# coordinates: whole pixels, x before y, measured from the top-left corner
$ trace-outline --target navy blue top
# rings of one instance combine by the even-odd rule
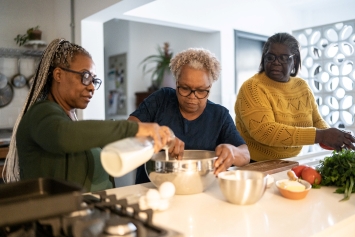
[[[228,110],[224,107],[207,100],[206,108],[200,116],[194,120],[187,120],[181,115],[175,89],[165,87],[153,93],[140,104],[137,110],[129,115],[136,117],[143,122],[155,122],[162,126],[163,125],[167,126],[172,129],[176,137],[177,137],[185,143],[185,150],[209,150],[214,151],[218,145],[223,143],[238,146],[245,144],[245,142],[237,130],[233,120],[230,115]],[[150,182],[143,165],[138,167],[136,177],[136,184],[147,182]]]

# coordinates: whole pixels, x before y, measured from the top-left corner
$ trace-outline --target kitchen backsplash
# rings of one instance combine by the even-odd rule
[[[13,77],[19,73],[18,66],[18,58],[9,58],[0,56],[0,73],[4,74],[7,77],[8,81],[12,86],[14,94],[12,101],[7,105],[0,108],[0,128],[12,128],[14,125],[27,97],[29,91],[29,87],[27,85],[21,88],[14,87],[11,83]],[[35,73],[35,67],[37,64],[39,59],[34,57],[30,57],[26,58],[21,57],[19,62],[20,68],[20,73],[28,79]]]

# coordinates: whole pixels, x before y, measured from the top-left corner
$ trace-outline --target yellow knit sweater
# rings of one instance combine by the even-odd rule
[[[313,94],[306,81],[300,78],[293,77],[286,83],[277,82],[267,77],[265,73],[256,74],[251,78],[244,82],[239,91],[235,105],[236,121],[236,127],[247,144],[251,155],[251,159],[258,161],[291,157],[298,155],[301,150],[303,145],[310,145],[315,143],[316,128],[328,128],[327,124],[322,118],[318,111],[318,107],[315,101]]]

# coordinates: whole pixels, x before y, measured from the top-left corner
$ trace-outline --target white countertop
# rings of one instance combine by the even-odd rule
[[[305,199],[299,200],[290,200],[282,197],[274,184],[267,189],[263,197],[255,205],[241,206],[228,203],[220,190],[217,179],[205,192],[193,195],[175,195],[171,201],[171,205],[168,210],[162,212],[154,211],[153,220],[154,224],[181,232],[187,237],[204,237],[211,236],[215,237],[234,236],[297,236],[355,236],[355,193],[348,201],[340,202],[344,194],[334,194],[335,187],[321,187],[321,189],[311,189]],[[114,194],[119,198],[132,198],[134,194],[143,194],[150,188],[155,188],[152,183],[148,183],[107,190],[109,194]],[[326,151],[294,158],[288,160],[298,160],[300,164],[309,164],[313,166],[330,152]],[[286,171],[271,175],[277,180],[287,178]]]

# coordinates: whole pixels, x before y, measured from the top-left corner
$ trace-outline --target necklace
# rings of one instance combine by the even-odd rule
[[[73,111],[74,119],[73,121],[78,121],[78,120],[75,110]]]

